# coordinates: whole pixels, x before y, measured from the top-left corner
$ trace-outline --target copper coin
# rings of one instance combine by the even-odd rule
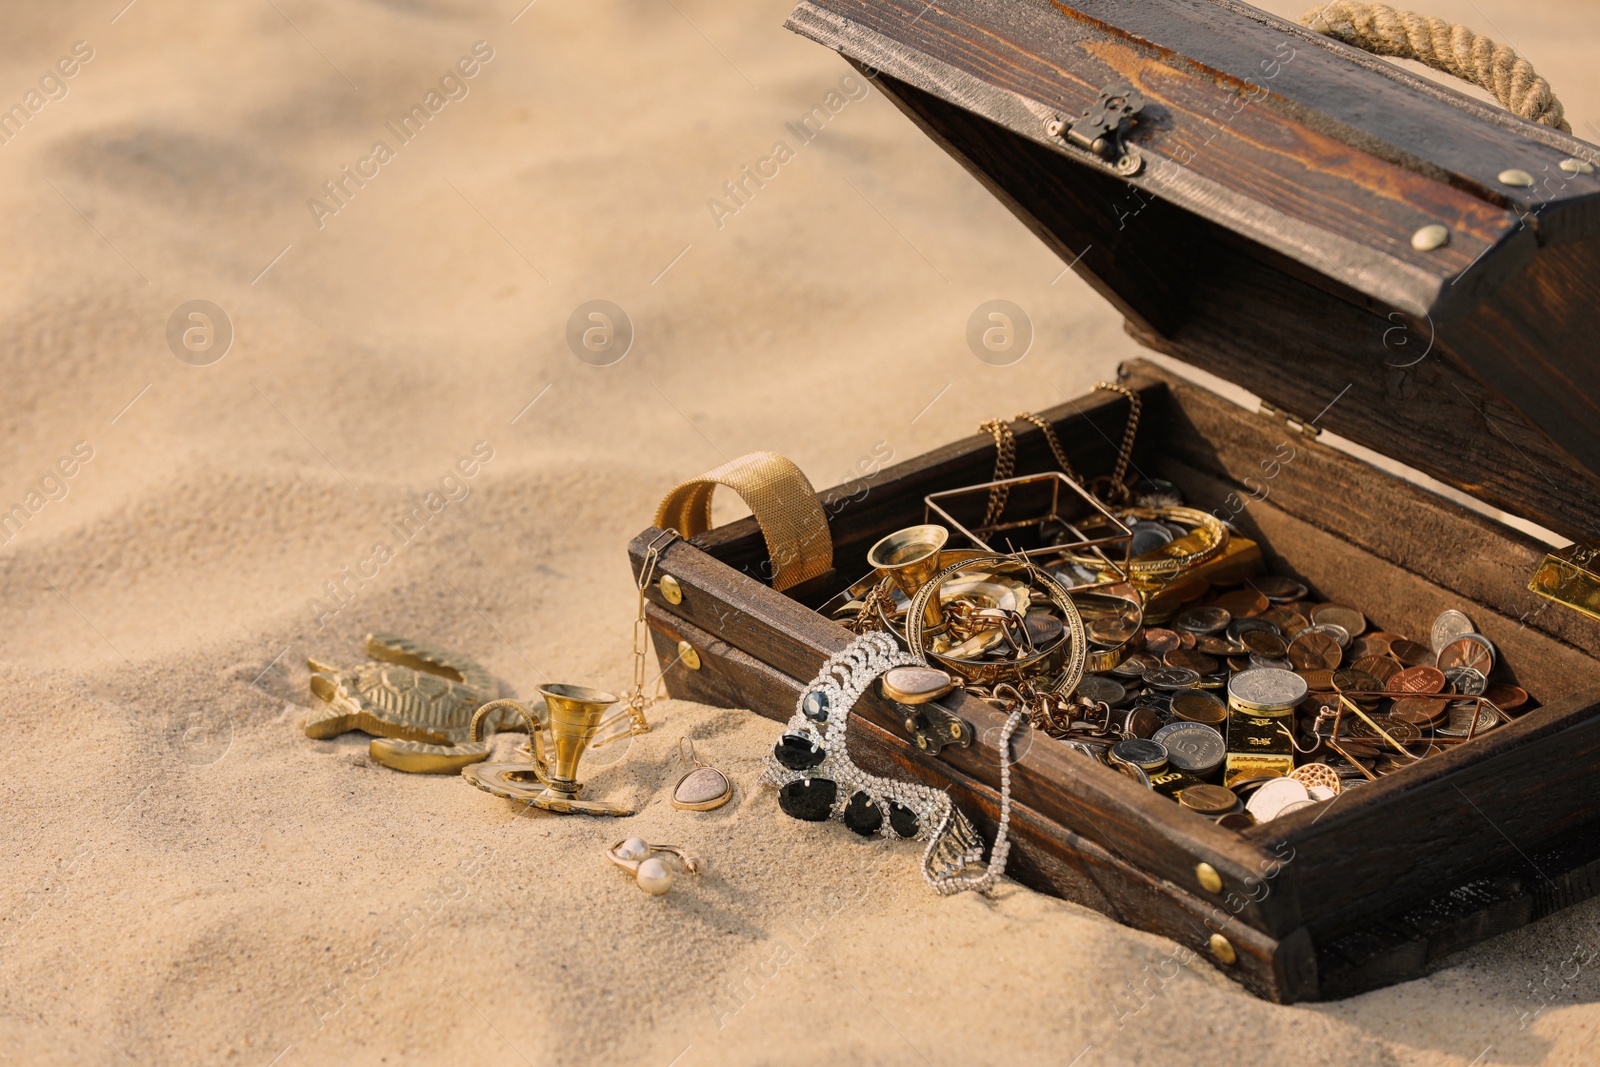
[[[1468,667],[1476,670],[1487,676],[1493,668],[1494,654],[1487,641],[1477,635],[1466,635],[1450,642],[1441,649],[1438,655],[1438,666],[1442,669],[1457,667]]]
[[[1312,670],[1337,668],[1342,659],[1343,651],[1336,639],[1331,634],[1311,632],[1298,635],[1288,645],[1287,656],[1296,668]]]
[[[1158,628],[1147,628],[1144,634],[1145,646],[1148,651],[1158,657],[1180,647],[1180,641],[1177,633],[1170,630]]]
[[[1179,719],[1214,726],[1221,724],[1227,720],[1228,709],[1222,702],[1204,691],[1193,690],[1174,693],[1171,702],[1172,713]]]
[[[1522,688],[1506,684],[1495,684],[1488,687],[1483,696],[1487,700],[1503,710],[1518,708],[1529,701],[1529,694]]]
[[[1446,681],[1445,674],[1436,667],[1424,666],[1416,666],[1403,669],[1390,679],[1388,687],[1391,691],[1407,693],[1426,694],[1440,693],[1444,689]]]
[[[1392,716],[1371,716],[1373,725],[1353,716],[1348,722],[1353,736],[1365,738],[1376,738],[1380,744],[1385,744],[1376,731],[1380,729],[1395,741],[1404,744],[1421,739],[1421,730],[1417,725],[1400,720]]]
[[[1297,673],[1306,680],[1309,688],[1314,690],[1329,692],[1333,690],[1333,672],[1328,669],[1298,669]]]
[[[1382,686],[1375,677],[1363,670],[1352,668],[1347,668],[1333,672],[1333,684],[1340,693],[1353,692],[1371,692],[1381,690]]]
[[[1246,812],[1238,811],[1222,815],[1215,820],[1217,826],[1236,831],[1248,829],[1256,825],[1255,819]]]
[[[1375,655],[1356,659],[1352,664],[1353,668],[1366,671],[1379,681],[1380,685],[1386,687],[1391,679],[1402,670],[1400,664],[1392,658],[1382,655]]]
[[[1278,626],[1286,638],[1291,638],[1310,625],[1309,620],[1302,614],[1281,605],[1270,608],[1259,617],[1263,620],[1271,622]]]
[[[1386,636],[1377,634],[1368,634],[1353,641],[1349,651],[1353,659],[1375,658],[1389,656],[1391,643]]]
[[[1447,711],[1447,701],[1414,696],[1395,699],[1389,713],[1390,717],[1420,727],[1429,727],[1445,721]]]
[[[1367,621],[1363,613],[1349,606],[1335,603],[1324,603],[1312,609],[1310,616],[1314,624],[1336,625],[1348,632],[1353,637],[1363,632],[1367,627]]]
[[[1258,616],[1269,608],[1270,603],[1265,596],[1253,589],[1247,587],[1222,594],[1213,602],[1214,606],[1228,611],[1233,618],[1245,618]]]
[[[1231,671],[1239,672],[1250,669],[1252,665],[1248,656],[1232,656],[1228,658],[1228,665]]]
[[[1299,582],[1289,578],[1269,575],[1248,579],[1246,584],[1273,602],[1286,602],[1298,600],[1306,595],[1308,591],[1306,586]]]
[[[1197,641],[1197,636],[1193,633],[1189,631],[1177,631],[1181,648],[1186,649],[1193,649]]]
[[[1405,640],[1405,635],[1384,631],[1374,631],[1364,635],[1365,640],[1383,642],[1387,650],[1391,649],[1394,643],[1401,640]]]
[[[1249,651],[1265,657],[1276,659],[1286,656],[1287,644],[1283,638],[1267,630],[1250,630],[1241,634],[1240,641]]]
[[[1391,642],[1391,653],[1406,667],[1420,666],[1435,666],[1437,657],[1430,648],[1405,638]]]
[[[1166,666],[1191,670],[1200,675],[1210,674],[1216,671],[1219,665],[1216,659],[1203,653],[1190,649],[1179,648],[1167,653],[1164,658]]]
[[[1224,638],[1208,635],[1197,638],[1195,646],[1197,650],[1213,656],[1227,656],[1242,655],[1246,653],[1247,649]]]
[[[1200,813],[1210,815],[1221,815],[1232,811],[1239,805],[1239,800],[1232,790],[1216,785],[1201,784],[1185,788],[1178,793],[1178,799],[1181,806]]]

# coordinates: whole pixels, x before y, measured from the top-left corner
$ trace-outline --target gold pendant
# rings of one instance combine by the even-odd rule
[[[731,799],[733,787],[730,779],[721,771],[699,760],[695,754],[693,742],[686,738],[680,738],[679,754],[694,766],[678,780],[671,798],[672,806],[678,810],[707,811],[721,807]],[[688,748],[686,756],[683,748],[687,743]]]
[[[309,659],[311,692],[325,703],[305,725],[306,736],[325,740],[356,729],[374,737],[368,750],[375,762],[411,773],[452,773],[489,756],[488,740],[472,741],[468,736],[474,709],[495,696],[498,687],[490,674],[470,658],[411,639],[380,631],[367,636],[366,651],[372,662],[346,669]],[[521,728],[520,718],[507,710],[489,724],[492,730]]]

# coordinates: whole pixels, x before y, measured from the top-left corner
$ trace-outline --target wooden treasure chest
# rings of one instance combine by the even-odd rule
[[[1600,542],[1600,190],[1593,146],[1452,92],[1235,0],[803,0],[788,26],[844,55],[1124,315],[1134,339],[1259,396],[1257,413],[1142,359],[1122,366],[1118,385],[1009,426],[1018,477],[1070,467],[1090,483],[1111,473],[1134,395],[1142,411],[1131,466],[1224,520],[1270,572],[1303,584],[1320,600],[1360,605],[1376,630],[1422,637],[1444,610],[1461,609],[1497,651],[1492,681],[1532,695],[1495,727],[1315,805],[1240,830],[1221,825],[1049,736],[1033,735],[1012,770],[1012,877],[1195,949],[1259,995],[1284,1003],[1341,997],[1420,975],[1441,955],[1537,919],[1600,889],[1600,587],[1590,546]],[[796,575],[754,517],[663,544],[661,529],[645,529],[629,548],[637,576],[650,564],[648,622],[671,695],[788,720],[806,683],[853,635],[822,609],[872,573],[866,555],[886,534],[929,521],[929,497],[993,480],[998,439],[979,434],[798,503],[821,511],[832,544],[820,573]],[[934,746],[874,690],[852,716],[852,751],[867,768],[943,788],[991,839],[998,816],[1000,709],[959,689],[936,703],[976,737]],[[1323,429],[1432,477],[1483,506],[1467,507],[1318,440]],[[1494,509],[1528,520],[1573,545],[1559,549],[1496,520]]]

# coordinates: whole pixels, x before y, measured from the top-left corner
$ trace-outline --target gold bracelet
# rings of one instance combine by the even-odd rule
[[[661,529],[676,529],[686,540],[710,529],[712,495],[719,484],[733,489],[751,509],[766,542],[773,568],[772,587],[780,592],[832,569],[833,545],[827,520],[814,488],[798,466],[783,456],[770,452],[751,452],[676,486],[662,499],[654,524]]]

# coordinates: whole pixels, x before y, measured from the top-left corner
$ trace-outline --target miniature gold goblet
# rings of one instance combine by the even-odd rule
[[[578,799],[583,785],[578,776],[579,764],[607,709],[620,699],[615,695],[586,687],[551,683],[538,689],[547,709],[544,723],[517,700],[497,700],[484,704],[475,711],[468,736],[475,742],[485,717],[498,708],[513,708],[526,720],[533,746],[533,763],[478,763],[462,768],[462,776],[473,785],[493,794],[555,812],[613,816],[634,815],[633,810],[603,802]]]
[[[867,562],[879,574],[888,579],[910,599],[915,599],[917,593],[940,569],[940,555],[950,533],[944,526],[929,524],[906,528],[889,535],[877,542],[867,554]],[[931,629],[944,625],[943,615],[938,597],[929,598],[924,611],[924,624]]]

